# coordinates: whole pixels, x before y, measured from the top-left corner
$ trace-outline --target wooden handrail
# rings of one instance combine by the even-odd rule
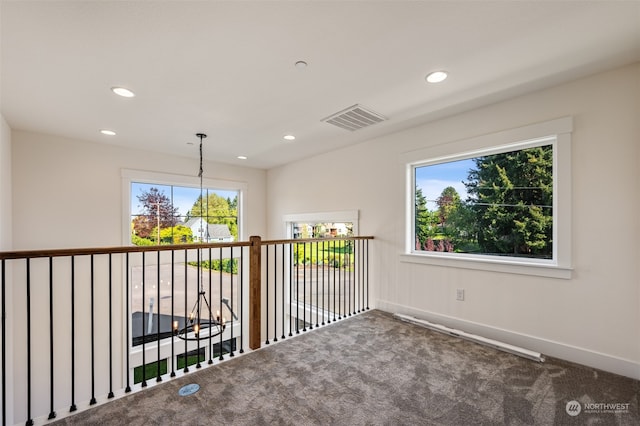
[[[249,310],[249,346],[253,349],[260,348],[261,322],[261,246],[285,244],[313,243],[327,241],[373,240],[374,236],[361,236],[326,238],[262,240],[260,236],[252,236],[249,241],[209,243],[177,244],[153,246],[120,246],[106,247],[30,250],[8,251],[0,252],[0,260],[64,257],[148,252],[194,250],[201,249],[239,247],[250,247]]]
[[[372,236],[352,236],[350,237],[343,237],[321,238],[292,239],[266,240],[262,240],[261,243],[263,245],[288,244],[289,243],[308,243],[312,242],[333,241],[361,240],[371,240],[375,238]]]
[[[205,243],[184,244],[145,246],[121,246],[94,248],[45,249],[37,250],[4,251],[0,252],[0,260],[7,259],[18,259],[31,258],[54,257],[77,256],[88,255],[124,253],[169,251],[199,249],[233,247],[250,246],[251,242],[245,241],[243,242]]]
[[[252,245],[252,241],[239,241],[237,242],[203,243],[183,244],[144,246],[120,246],[88,248],[49,249],[31,250],[5,251],[0,251],[0,260],[52,257],[61,257],[90,255],[123,253],[167,251],[201,249],[233,247],[248,247]],[[320,238],[294,239],[261,240],[260,245],[268,245],[294,243],[304,243],[328,241],[363,240],[374,239],[374,236],[355,236],[351,237]]]
[[[205,258],[199,252],[197,258],[195,252],[201,250],[220,249],[220,263],[224,256],[237,258],[237,276],[226,281],[227,286],[230,282],[231,306],[227,304],[228,308],[239,306],[239,314],[236,319],[241,318],[238,326],[240,330],[239,338],[234,333],[237,329],[235,325],[230,330],[231,339],[240,338],[240,353],[244,352],[243,345],[247,343],[251,349],[261,348],[263,330],[266,334],[267,340],[264,344],[269,344],[269,333],[273,331],[275,343],[279,325],[282,339],[287,328],[291,337],[295,319],[295,333],[299,333],[301,323],[304,331],[313,328],[313,314],[316,318],[315,327],[319,326],[319,317],[323,322],[326,316],[327,324],[337,320],[369,309],[369,247],[368,240],[373,240],[374,236],[361,236],[326,238],[286,239],[263,240],[258,236],[253,236],[247,241],[164,245],[152,246],[122,246],[102,247],[0,251],[0,273],[2,292],[2,335],[3,339],[2,358],[3,367],[5,366],[7,349],[3,343],[8,330],[5,321],[7,304],[15,301],[6,299],[5,290],[8,285],[16,289],[21,288],[20,298],[26,297],[26,306],[22,306],[25,300],[19,302],[19,306],[15,308],[15,312],[22,311],[20,315],[27,319],[26,327],[27,375],[30,379],[35,363],[31,363],[32,343],[38,342],[37,351],[48,346],[49,351],[51,411],[55,416],[53,397],[55,390],[53,375],[54,363],[58,361],[54,355],[54,316],[58,314],[54,307],[54,301],[71,296],[70,322],[66,316],[56,317],[55,324],[66,322],[71,325],[71,336],[75,335],[76,314],[88,315],[86,311],[76,311],[75,305],[81,304],[90,310],[90,323],[91,340],[78,343],[78,347],[91,351],[91,401],[95,401],[94,354],[94,336],[98,334],[106,334],[106,324],[108,323],[109,361],[109,391],[113,395],[113,384],[112,357],[113,353],[112,342],[118,342],[118,334],[112,335],[112,325],[123,325],[123,335],[119,336],[124,343],[116,345],[126,352],[126,365],[121,366],[126,372],[126,384],[125,393],[131,390],[130,383],[131,371],[129,362],[130,358],[131,333],[133,329],[133,316],[130,303],[133,296],[132,284],[134,277],[133,266],[140,269],[142,276],[142,290],[137,290],[142,297],[142,303],[145,304],[145,252],[157,253],[157,262],[152,261],[154,271],[157,265],[157,272],[151,278],[160,284],[162,276],[168,269],[161,273],[161,259],[168,263],[168,256],[161,256],[160,252],[185,251],[185,256],[171,256],[171,299],[174,295],[173,265],[177,262],[184,265],[184,313],[174,313],[173,298],[171,302],[171,314],[163,310],[164,319],[169,318],[177,325],[181,320],[185,326],[185,335],[187,320],[187,289],[189,285],[188,275],[195,279],[193,272],[187,272],[188,265],[202,267]],[[167,337],[160,326],[161,309],[159,304],[161,299],[160,286],[155,287],[158,302],[156,331],[151,334],[142,333],[142,348],[140,352],[142,359],[142,366],[147,366],[145,354],[150,353],[144,346],[147,336],[152,337],[148,342],[157,340],[157,356],[154,362],[158,364],[158,377],[160,377],[161,346],[159,342]],[[41,307],[48,296],[49,302],[49,340],[31,336],[31,320],[38,318],[44,313],[31,309],[36,306]],[[70,385],[72,398],[70,411],[75,411],[75,358],[76,344],[72,336],[70,348],[72,378]],[[313,273],[306,274],[306,265],[309,260],[316,263],[315,273],[316,277],[314,292]],[[34,384],[29,379],[27,385],[28,407],[33,395]],[[327,251],[325,242],[342,242],[338,244],[332,244],[333,252],[319,256],[319,246],[322,245],[322,251],[331,252],[331,246]],[[151,318],[152,306],[147,312],[143,306],[140,319]],[[102,332],[95,332],[94,321],[104,321]],[[239,287],[240,302],[234,303],[234,285]],[[125,311],[121,321],[113,321],[112,314]],[[220,275],[220,302],[224,301],[222,286],[222,270]],[[308,258],[305,252],[309,247],[301,247],[297,244],[305,245],[312,244]],[[326,304],[325,302],[325,265],[328,269],[327,273]],[[116,289],[116,303],[112,304],[112,289]],[[173,364],[174,354],[173,339],[171,339],[171,358]],[[94,255],[103,256],[96,263],[94,271]],[[288,283],[289,301],[285,301],[286,285]],[[276,254],[277,247],[269,247],[282,245],[281,255]],[[203,274],[198,274],[197,284],[202,284]],[[2,406],[6,405],[5,392],[2,392]],[[302,272],[302,282],[298,283],[299,267]],[[32,307],[31,294],[38,294]],[[114,269],[111,255],[116,255],[116,264]],[[94,311],[95,301],[103,306]],[[48,261],[29,261],[36,258],[49,259]],[[223,348],[223,336],[220,332],[220,348]],[[222,251],[237,246],[239,254],[232,250]],[[129,256],[129,253],[142,253],[142,256]],[[32,414],[29,407],[27,416],[29,422]],[[184,350],[187,354],[190,348],[186,342]],[[281,324],[277,324],[276,315],[280,315]],[[108,302],[102,299],[108,291]],[[61,330],[69,331],[63,323]],[[108,263],[103,261],[105,256],[109,256]],[[216,261],[209,253],[209,261]],[[269,285],[269,279],[272,275],[274,280]],[[270,258],[269,252],[274,252],[274,257]],[[61,292],[53,292],[62,286]],[[273,317],[275,321],[270,324],[269,319]],[[44,385],[44,379],[36,385]],[[322,281],[318,278],[321,269]],[[129,263],[132,257],[135,265]],[[286,253],[291,257],[287,262]],[[305,259],[300,258],[300,250]],[[209,284],[209,294],[213,290]],[[322,303],[318,298],[322,293]],[[242,292],[248,289],[249,295]],[[246,338],[244,329],[249,332]],[[247,282],[246,271],[250,277]],[[236,348],[234,340],[231,347]],[[201,350],[199,340],[197,349]],[[120,270],[127,272],[119,275]],[[312,251],[315,247],[315,259]],[[108,276],[99,274],[108,272]],[[6,381],[3,375],[3,387]],[[118,299],[118,294],[125,295]],[[320,280],[323,284],[320,291]],[[148,258],[156,258],[153,254]],[[118,284],[122,287],[117,291]],[[43,361],[46,354],[42,353]],[[269,269],[271,264],[275,269]],[[309,283],[305,281],[308,275]],[[331,282],[334,288],[331,292]],[[94,294],[94,288],[99,291]],[[65,301],[61,306],[67,306]],[[289,324],[285,325],[287,317]],[[248,325],[243,323],[248,319]],[[296,298],[295,305],[292,297]],[[142,380],[146,380],[144,373]],[[246,255],[249,261],[247,266]],[[108,322],[105,318],[108,314]],[[230,355],[233,356],[233,348]],[[56,337],[58,332],[56,327]]]

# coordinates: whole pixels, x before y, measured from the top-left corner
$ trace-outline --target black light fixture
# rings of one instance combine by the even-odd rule
[[[206,294],[201,283],[201,286],[198,297],[188,317],[185,318],[185,323],[183,327],[179,329],[179,321],[173,321],[173,328],[174,334],[182,340],[193,341],[197,341],[201,338],[212,338],[220,335],[226,329],[226,320],[223,318],[218,310],[214,319],[211,308],[206,296]],[[203,308],[208,315],[203,318]],[[207,333],[203,336],[201,335]]]
[[[193,341],[197,341],[203,338],[212,338],[221,334],[226,329],[226,321],[221,315],[220,311],[217,311],[215,317],[212,312],[211,306],[206,296],[202,271],[202,252],[199,248],[198,263],[198,273],[200,277],[199,281],[200,285],[198,297],[191,310],[188,316],[184,317],[184,324],[180,327],[179,321],[174,320],[172,325],[173,333],[182,340]],[[204,196],[203,185],[203,139],[208,136],[202,132],[195,135],[200,139],[199,152],[199,169],[198,176],[200,179],[200,243],[204,242],[205,228],[208,224],[204,218],[203,214],[204,210],[203,205]]]

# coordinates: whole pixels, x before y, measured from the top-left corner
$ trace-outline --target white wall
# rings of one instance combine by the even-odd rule
[[[13,177],[14,199],[13,213],[14,245],[16,249],[28,249],[106,246],[121,245],[123,232],[122,214],[121,169],[131,169],[189,176],[198,176],[198,159],[178,157],[157,153],[134,150],[103,144],[96,144],[53,136],[19,131],[14,131],[13,136]],[[265,232],[265,171],[210,162],[204,162],[204,178],[228,180],[246,183],[247,187],[244,207],[246,212],[245,235],[259,235]]]
[[[11,134],[10,129],[2,115],[0,115],[0,250],[12,250],[12,177]],[[12,315],[13,315],[12,303],[6,303],[5,306],[7,315],[6,324],[7,328],[6,343],[8,347],[13,347],[13,335],[11,330],[13,325]],[[13,414],[13,392],[7,392],[7,418],[12,420]],[[11,389],[13,381],[13,372],[7,368],[7,388]],[[5,296],[7,301],[11,301],[13,297],[12,287],[7,285],[5,289]],[[7,358],[7,365],[12,365],[13,359],[12,353],[9,349],[6,354]],[[10,274],[5,271],[5,279],[7,283],[10,278]]]
[[[640,207],[640,63],[443,119],[341,150],[270,170],[268,176],[268,213],[269,238],[281,238],[283,214],[360,209],[360,235],[375,235],[371,277],[374,281],[376,306],[389,311],[411,314],[537,350],[547,355],[560,357],[640,379],[640,299],[639,248],[640,226],[637,218]],[[400,262],[399,256],[404,250],[405,166],[398,158],[405,152],[545,121],[566,116],[574,117],[572,153],[573,209],[573,276],[568,280],[451,268]],[[466,300],[462,303],[455,300],[455,288],[466,288]]]
[[[8,250],[12,248],[12,236],[11,229],[12,225],[11,221],[12,205],[12,167],[11,162],[12,158],[11,153],[11,131],[4,118],[0,114],[0,250]]]

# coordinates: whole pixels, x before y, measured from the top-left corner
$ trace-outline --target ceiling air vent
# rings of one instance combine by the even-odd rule
[[[321,120],[322,121],[350,131],[354,131],[386,120],[387,119],[383,116],[356,104]]]

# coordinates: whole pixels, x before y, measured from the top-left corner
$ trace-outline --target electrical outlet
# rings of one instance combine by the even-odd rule
[[[460,301],[464,301],[465,291],[464,289],[460,289],[460,288],[456,290],[456,300]]]

